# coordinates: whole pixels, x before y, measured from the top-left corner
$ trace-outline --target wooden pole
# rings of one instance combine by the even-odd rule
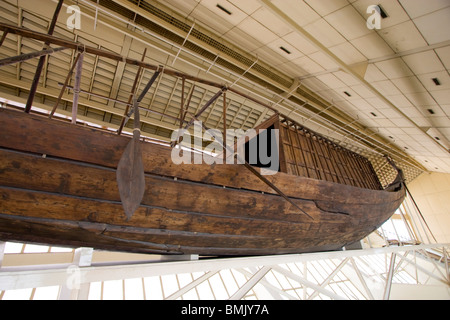
[[[217,92],[201,109],[197,114],[193,115],[192,116],[191,120],[188,122],[184,128],[184,130],[188,130],[196,120],[199,121],[198,119],[210,105],[214,103],[227,89],[226,87],[222,87],[222,89]],[[178,137],[176,141],[172,141],[171,143],[171,147],[174,148],[179,142],[179,138],[181,137]]]
[[[226,92],[224,92],[223,97],[223,135],[224,143],[226,146],[227,142],[227,113],[226,96]],[[226,159],[226,149],[224,146],[223,150],[224,154],[224,162]]]
[[[45,62],[46,56],[41,56],[39,61],[29,94],[26,105],[25,110],[26,113],[30,113],[36,92],[43,67]],[[58,17],[62,7],[64,0],[59,0],[58,4],[55,11],[48,31],[48,35],[52,35],[54,31]],[[44,47],[45,48],[50,45],[50,42],[45,42]]]
[[[138,98],[136,100],[138,106],[140,102],[141,102],[151,87],[158,77],[161,72],[160,70],[159,70],[155,72],[152,77],[149,81],[146,86],[143,90]],[[134,111],[134,106],[135,108],[136,103],[134,103],[132,108],[123,120],[124,126],[123,124],[122,129],[127,123],[131,116]]]
[[[187,126],[183,129],[189,129],[190,126],[194,123],[195,119],[199,118],[209,107],[212,104],[227,90],[227,87],[224,86],[210,99],[190,121]]]
[[[135,78],[131,91],[126,109],[117,133],[119,134],[117,135],[121,135],[122,132],[127,120],[126,119],[128,116],[129,109],[135,94],[136,90],[139,80],[143,67],[139,65],[138,71]],[[145,48],[141,59],[141,62],[143,62],[146,56],[147,50],[147,48]]]
[[[188,100],[186,104],[186,107],[182,116],[180,119],[181,119],[180,123],[184,123],[186,122],[185,119],[189,109],[191,100],[195,89],[195,83],[191,89],[191,92],[188,98]]]
[[[81,83],[82,69],[84,57],[84,53],[81,53],[80,58],[77,63],[76,66],[75,79],[74,90],[73,88],[74,93],[72,109],[72,124],[76,124],[77,115],[78,107],[78,103]]]
[[[133,137],[127,146],[119,162],[116,174],[117,176],[117,182],[123,207],[128,220],[132,217],[134,213],[139,207],[145,191],[145,179],[140,140],[141,129],[140,126],[140,117],[139,104],[143,99],[161,72],[158,68],[137,99],[133,98],[134,124]]]
[[[2,46],[8,34],[8,31],[4,31],[4,32],[0,40],[0,47]]]
[[[184,103],[185,85],[185,79],[183,76],[182,81],[182,91],[181,98],[180,115],[180,119],[182,119],[184,114]],[[179,128],[181,129],[183,124],[182,120],[181,122],[180,120]]]
[[[0,30],[7,31],[10,33],[37,40],[52,43],[56,45],[65,46],[72,49],[77,49],[84,48],[86,53],[92,54],[133,65],[139,66],[146,69],[154,70],[158,70],[160,67],[141,61],[125,57],[115,53],[88,46],[83,46],[76,42],[51,36],[49,35],[29,30],[0,22]],[[183,77],[188,80],[213,87],[222,88],[223,84],[207,80],[170,69],[165,69],[164,73],[171,76],[183,78]],[[278,114],[280,112],[268,104],[263,102],[234,88],[229,88],[228,90],[273,111]],[[287,119],[290,119],[286,116],[283,116]]]
[[[60,51],[68,49],[64,47],[60,47],[55,49],[51,48],[47,49],[30,53],[18,55],[18,56],[11,57],[5,58],[0,60],[0,67],[9,65],[29,60],[35,58],[44,56],[52,54]]]
[[[61,100],[65,90],[67,87],[74,70],[75,66],[77,66],[78,62],[81,57],[82,53],[79,53],[76,58],[65,80],[65,82],[61,90],[57,100],[49,116],[50,120],[52,118]]]

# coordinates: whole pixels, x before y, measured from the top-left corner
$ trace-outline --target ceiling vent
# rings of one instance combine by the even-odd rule
[[[216,7],[218,8],[229,15],[232,15],[232,12],[225,8],[219,4],[217,4]]]
[[[440,86],[441,84],[438,78],[432,78],[432,80],[436,86]]]
[[[290,51],[284,47],[282,46],[279,48],[286,53],[289,54],[291,54],[291,51]]]
[[[378,6],[380,10],[380,14],[382,19],[384,19],[388,17],[387,13],[386,12],[381,5],[378,4]]]

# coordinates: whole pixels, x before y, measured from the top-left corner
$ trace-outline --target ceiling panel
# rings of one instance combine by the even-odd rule
[[[391,59],[375,63],[375,64],[382,73],[389,79],[395,79],[413,75],[413,74],[408,66],[401,58],[397,58],[395,59]]]
[[[438,56],[434,50],[429,50],[427,51],[421,52],[404,56],[403,59],[408,65],[415,74],[422,74],[441,71],[445,70]]]
[[[367,35],[372,32],[371,30],[366,27],[366,21],[356,10],[353,6],[348,5],[324,17],[324,19],[338,31],[345,39],[349,40],[353,40]]]
[[[344,37],[325,20],[321,19],[314,22],[305,26],[304,29],[312,36],[325,46],[330,47],[343,43],[346,41]]]
[[[313,8],[316,12],[322,16],[325,16],[334,12],[348,5],[348,2],[345,0],[324,0],[320,1],[310,0],[305,0],[305,2],[309,4],[311,8]]]
[[[344,42],[344,43],[334,46],[330,48],[330,51],[334,54],[346,64],[349,65],[353,65],[362,62],[366,61],[366,59],[362,53],[353,45],[349,42]]]
[[[427,43],[424,39],[422,35],[417,29],[416,25],[411,21],[407,21],[390,27],[382,27],[379,32],[379,33],[387,43],[393,50],[397,52],[401,52],[421,47],[427,46]]]
[[[426,5],[424,5],[423,0],[400,0],[400,2],[403,7],[407,12],[412,19],[431,13],[450,6],[449,1],[445,0],[437,0],[427,1]]]
[[[356,39],[351,40],[351,43],[365,56],[367,60],[379,58],[388,56],[394,53],[394,52],[384,40],[376,32],[372,32],[368,34]]]
[[[300,0],[272,0],[273,4],[279,8],[288,16],[292,19],[298,22],[300,26],[304,26],[309,24],[321,18],[320,11],[315,10],[308,2],[306,3]],[[329,4],[332,4],[337,2],[335,1],[327,1],[330,3],[324,6],[329,8]],[[325,1],[312,1],[316,4],[320,4]],[[244,3],[245,1],[240,0]],[[338,1],[343,2],[343,0]]]
[[[418,18],[414,19],[414,23],[417,27],[423,36],[430,45],[450,40],[450,32],[447,30],[450,30],[450,7],[440,10]],[[437,25],[440,28],[436,28]]]

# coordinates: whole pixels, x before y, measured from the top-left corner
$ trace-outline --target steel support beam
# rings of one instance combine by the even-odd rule
[[[301,284],[329,297],[336,300],[344,300],[346,299],[336,294],[335,293],[325,289],[320,286],[293,273],[281,267],[276,266],[278,267],[273,267],[274,270],[291,279]]]
[[[259,280],[263,280],[268,271],[272,269],[304,286],[336,299],[343,298],[320,285],[278,266],[283,264],[298,263],[327,259],[344,259],[383,254],[392,256],[403,252],[413,252],[423,249],[449,247],[449,244],[437,244],[435,245],[425,245],[358,250],[290,255],[240,258],[214,259],[204,259],[193,261],[164,262],[105,266],[96,266],[80,267],[78,276],[80,285],[103,281],[150,277],[182,273],[207,272],[215,273],[221,270],[258,267],[263,268],[252,276],[254,281],[248,283],[245,289],[240,290],[239,295],[251,289]],[[61,268],[41,270],[5,271],[0,273],[0,290],[8,290],[40,287],[45,286],[65,285],[70,275],[67,271],[67,266]],[[389,291],[395,272],[395,260],[391,258],[388,274],[385,280],[385,292],[384,297],[389,297]],[[433,272],[427,270],[406,258],[402,259],[420,268],[420,270],[441,280],[440,275],[436,276]],[[337,273],[335,269],[328,278]],[[447,285],[446,281],[441,281]],[[234,297],[238,297],[236,292]]]
[[[164,300],[175,300],[183,295],[193,289],[219,272],[220,271],[216,271],[214,272],[208,272],[203,275],[179,290],[168,297]]]
[[[386,282],[383,297],[384,300],[388,300],[389,299],[392,283],[392,281],[394,273],[395,263],[396,253],[392,253],[391,255],[390,262],[389,271],[386,280]]]
[[[256,285],[260,282],[271,269],[271,268],[267,266],[263,267],[259,270],[250,278],[248,282],[243,285],[233,296],[231,296],[229,300],[240,300]]]

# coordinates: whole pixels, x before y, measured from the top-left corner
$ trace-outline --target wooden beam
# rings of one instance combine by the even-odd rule
[[[49,118],[51,119],[53,116],[61,100],[65,90],[66,89],[71,78],[75,67],[77,66],[78,62],[81,57],[82,53],[79,53],[76,58],[65,80],[64,84],[62,88],[55,104],[55,105],[50,113]]]
[[[4,31],[0,40],[0,47],[2,46],[8,34],[8,31]]]
[[[54,49],[52,48],[46,49],[39,51],[34,52],[6,58],[0,60],[0,67],[9,65],[29,60],[35,58],[44,56],[52,54],[60,51],[68,49],[64,47],[60,47]]]
[[[37,67],[35,75],[33,79],[32,84],[27,102],[25,109],[25,112],[28,113],[31,111],[32,103],[33,103],[40,77],[45,61],[45,56],[41,56]],[[64,0],[59,0],[56,8],[48,31],[48,35],[50,36],[53,34],[59,14],[63,5]],[[44,47],[50,46],[50,42],[45,42]]]
[[[183,124],[185,121],[185,119],[189,109],[191,101],[195,88],[195,84],[193,84],[190,94],[187,101],[185,110],[182,116],[181,121]]]
[[[222,89],[217,92],[195,115],[191,114],[192,118],[191,119],[186,125],[183,130],[188,130],[192,125],[195,121],[200,121],[198,118],[207,110],[209,106],[215,102],[227,89],[226,87],[222,87]],[[178,145],[180,137],[181,136],[179,136],[176,141],[172,141],[171,146],[173,148]]]
[[[119,136],[122,132],[126,122],[126,117],[128,117],[129,107],[133,104],[131,104],[136,91],[136,90],[142,70],[142,68],[143,67],[139,66],[138,71],[135,77],[129,98],[127,106],[125,110],[124,117],[122,120],[117,133],[118,133]],[[141,59],[141,62],[143,62],[145,58],[147,52],[147,48],[145,48]]]
[[[84,53],[81,53],[80,57],[77,62],[76,67],[75,75],[75,79],[74,90],[73,88],[74,93],[72,109],[72,124],[76,124],[77,115],[78,107],[78,103],[80,91],[81,81],[83,63],[84,57]]]
[[[137,99],[136,98],[132,108],[126,116],[123,121],[124,125],[122,127],[126,125],[131,116],[131,112],[132,114],[134,111],[134,107],[139,108],[139,104],[143,99],[149,90],[160,74],[161,72],[161,70],[157,70],[149,81],[146,86],[141,93]]]
[[[223,97],[223,139],[225,146],[228,142],[227,141],[227,111],[226,96],[226,92],[224,92]],[[226,158],[226,149],[224,146],[223,150],[224,154],[224,161]]]
[[[182,81],[182,88],[181,101],[180,110],[180,114],[179,118],[182,119],[185,112],[184,109],[184,104],[185,86],[185,79],[183,76]],[[180,129],[182,128],[183,124],[182,120],[181,122],[180,120]]]

